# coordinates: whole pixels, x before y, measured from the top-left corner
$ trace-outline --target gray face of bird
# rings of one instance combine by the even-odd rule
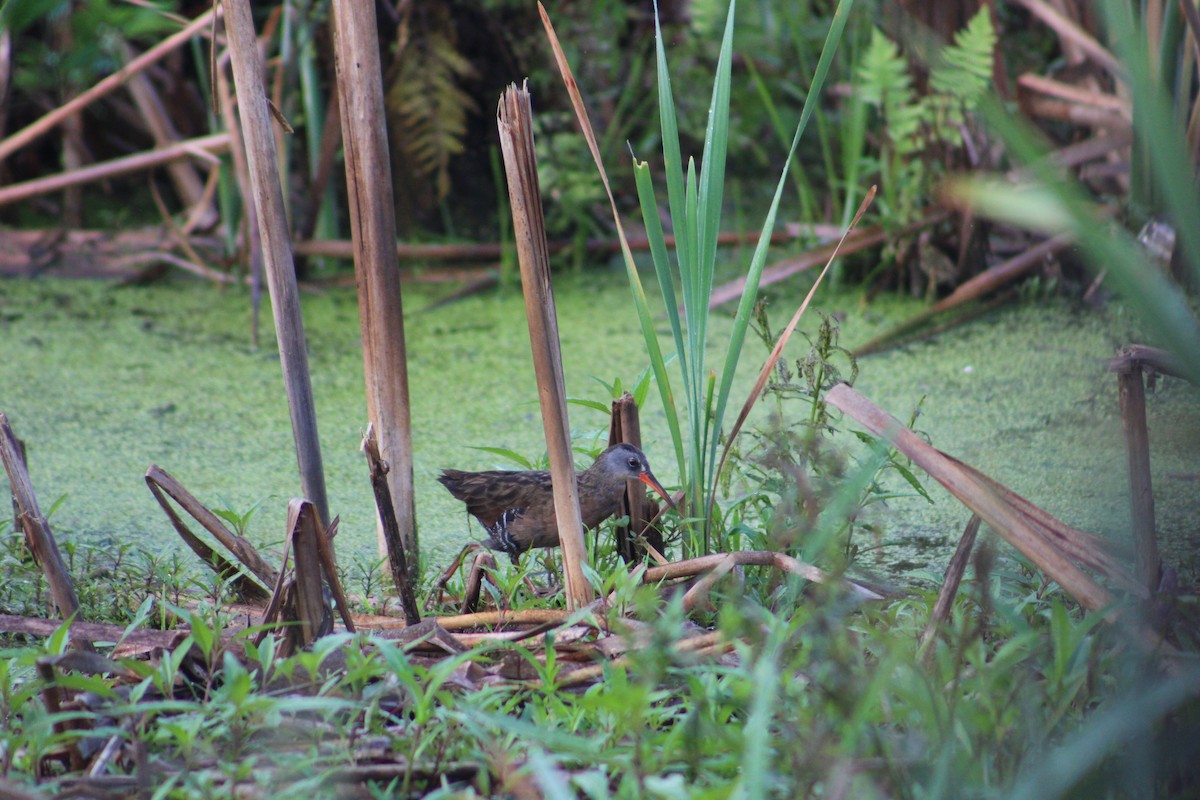
[[[604,471],[610,474],[618,475],[627,480],[639,480],[643,474],[649,473],[649,466],[644,456],[631,446],[618,446],[604,454]]]
[[[645,455],[633,445],[620,444],[611,448],[602,455],[599,463],[607,474],[618,476],[625,480],[634,480],[639,481],[654,489],[672,508],[676,508],[670,495],[652,474]]]

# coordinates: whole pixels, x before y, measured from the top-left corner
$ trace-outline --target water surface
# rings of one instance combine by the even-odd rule
[[[249,529],[254,542],[276,543],[282,538],[288,499],[298,492],[294,450],[274,343],[250,346],[250,308],[245,292],[182,279],[151,287],[48,280],[0,282],[0,406],[28,446],[32,475],[44,509],[65,496],[51,521],[60,539],[107,545],[125,541],[156,549],[182,546],[142,480],[151,463],[168,470],[206,504],[243,511],[264,500]],[[1119,345],[1138,340],[1136,326],[1118,304],[1098,311],[1054,298],[1010,307],[927,341],[862,360],[858,390],[903,420],[921,403],[918,426],[936,446],[968,462],[1076,526],[1125,540],[1130,520],[1115,379],[1103,366]],[[434,480],[441,467],[480,469],[513,465],[472,447],[497,445],[537,457],[544,450],[521,297],[518,292],[489,293],[420,313],[445,290],[411,285],[404,290],[413,410],[416,503],[426,563],[443,563],[468,536],[463,510]],[[373,503],[359,442],[365,418],[356,298],[352,288],[305,294],[303,306],[331,509],[342,517],[339,558],[368,560],[375,554]],[[600,271],[559,279],[557,301],[569,395],[607,402],[606,382],[631,383],[647,363],[622,272]],[[1179,381],[1167,381],[1149,398],[1154,486],[1163,548],[1174,562],[1194,566],[1200,546],[1200,395]],[[932,486],[936,502],[896,501],[886,515],[887,541],[916,541],[929,547],[881,550],[880,563],[940,569],[969,514],[947,494]],[[861,343],[922,307],[917,301],[888,297],[865,306],[857,294],[824,294],[815,305],[841,318],[844,344]],[[642,416],[648,454],[658,476],[670,486],[678,477],[654,392]],[[770,292],[773,325],[781,328],[806,287],[798,285]],[[573,406],[571,423],[581,439],[604,434],[608,420],[596,411]],[[748,387],[767,350],[749,339],[739,382]],[[729,308],[713,324],[713,362],[728,331]],[[798,336],[788,348],[789,359],[803,355],[808,345]],[[671,349],[664,323],[661,342]],[[815,330],[815,315],[801,328]]]

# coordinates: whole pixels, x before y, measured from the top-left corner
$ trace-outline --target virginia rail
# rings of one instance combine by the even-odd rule
[[[559,546],[560,542],[553,499],[550,473],[546,471],[492,471],[470,472],[446,469],[438,479],[452,495],[466,504],[468,512],[476,517],[489,535],[482,543],[489,548],[508,553],[515,564],[520,554],[535,547],[546,548]],[[618,511],[627,480],[638,480],[653,488],[671,504],[671,498],[651,472],[646,457],[639,448],[626,443],[620,443],[607,448],[589,468],[577,475],[578,495],[582,520],[586,528],[592,528]]]

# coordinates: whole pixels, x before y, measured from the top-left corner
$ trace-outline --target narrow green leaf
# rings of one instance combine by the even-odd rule
[[[592,409],[600,412],[606,414],[610,413],[611,409],[609,405],[599,401],[585,398],[573,398],[567,397],[567,403],[581,407]]]
[[[684,199],[684,185],[682,159],[680,149],[675,107],[658,10],[657,0],[654,5],[656,44],[656,70],[660,118],[661,135],[668,192],[668,202],[673,223],[677,226],[686,219]],[[676,249],[680,263],[692,263],[690,234],[686,227],[673,230],[676,236]]]
[[[717,253],[717,245],[723,201],[728,143],[732,49],[736,0],[730,1],[724,34],[718,60],[712,95],[708,112],[700,174],[697,219],[697,248],[696,261],[698,284],[698,299],[703,299],[705,306],[704,318],[707,322],[707,300],[710,295]]]
[[[714,411],[715,434],[709,446],[709,463],[716,464],[716,451],[734,377],[757,297],[757,293],[788,171],[797,146],[818,101],[851,10],[855,0],[840,0],[829,30],[791,145],[753,255],[734,322],[726,354]],[[708,491],[714,491],[718,475],[708,475]]]
[[[1037,223],[1021,206],[1022,199],[1036,197],[1038,210],[1059,225],[1055,232],[1067,231],[1074,235],[1095,270],[1107,270],[1107,279],[1119,292],[1157,343],[1174,353],[1180,360],[1193,382],[1200,381],[1200,323],[1181,290],[1158,269],[1153,267],[1129,234],[1113,225],[1099,224],[1098,212],[1076,184],[1063,180],[1042,180],[1036,190],[970,182],[956,184],[954,190],[985,214],[1001,219]],[[989,124],[998,133],[1018,159],[1029,165],[1044,164],[1045,153],[1038,136],[993,101],[982,103],[982,109]]]

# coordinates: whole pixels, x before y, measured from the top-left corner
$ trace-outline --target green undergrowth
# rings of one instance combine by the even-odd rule
[[[728,797],[982,798],[1187,796],[1199,790],[1191,765],[1200,753],[1200,665],[1192,655],[1170,658],[1148,650],[1143,639],[1082,611],[1021,558],[998,557],[984,536],[948,617],[928,644],[922,644],[941,576],[894,587],[885,600],[862,602],[836,582],[808,584],[759,567],[736,571],[717,584],[707,607],[685,615],[681,595],[641,583],[616,556],[605,532],[594,540],[587,576],[609,607],[578,616],[596,627],[586,639],[555,649],[555,630],[518,643],[498,642],[435,658],[378,634],[334,634],[293,657],[280,657],[281,634],[238,629],[223,581],[187,572],[178,558],[141,549],[68,544],[64,555],[81,591],[81,618],[135,628],[187,627],[187,638],[148,659],[121,658],[89,675],[67,656],[66,626],[44,641],[9,635],[0,645],[0,781],[52,791],[141,786],[146,797],[199,798],[307,792],[316,797],[340,797],[357,784],[367,796]],[[855,570],[874,540],[865,510],[894,496],[880,476],[907,466],[876,445],[848,451],[818,398],[827,381],[854,376],[828,320],[805,358],[777,374],[766,401],[794,422],[761,428],[733,461],[728,495],[739,499],[716,507],[742,546],[776,549],[809,559],[836,575]],[[1,524],[5,609],[40,616],[47,604],[45,583],[7,521]],[[486,603],[507,607],[556,606],[559,600],[530,598],[523,577],[542,579],[539,560],[526,556],[519,571],[504,562],[485,585]],[[379,566],[357,560],[340,572],[356,612],[392,613]],[[568,683],[580,653],[597,658],[603,630],[626,637],[621,659],[602,658],[603,672],[595,682]],[[1197,645],[1194,604],[1185,598],[1171,622],[1172,642],[1191,654]],[[107,743],[113,755],[87,784],[69,759],[72,749],[89,762]],[[704,631],[719,633],[724,647],[701,654],[678,645]],[[226,510],[226,519],[241,527],[253,513]],[[461,574],[448,588],[461,594]]]
[[[73,744],[92,757],[109,740],[121,745],[99,778],[135,777],[145,797],[200,798],[307,792],[314,797],[346,797],[347,780],[372,764],[388,763],[362,796],[485,797],[535,791],[545,797],[1039,797],[1196,796],[1194,765],[1200,740],[1200,673],[1194,660],[1175,662],[1173,675],[1124,631],[1080,610],[1025,565],[995,561],[986,547],[977,556],[946,623],[925,651],[919,645],[936,594],[920,586],[886,601],[862,604],[833,586],[804,586],[755,567],[713,595],[713,609],[699,617],[732,644],[724,654],[687,655],[672,646],[695,631],[679,603],[614,571],[604,577],[616,600],[609,620],[619,633],[624,614],[641,622],[623,663],[607,663],[598,682],[562,687],[569,665],[561,655],[538,660],[536,646],[551,641],[495,644],[439,660],[412,654],[398,642],[364,634],[327,636],[307,652],[280,659],[275,633],[256,645],[207,601],[183,609],[162,592],[169,580],[139,596],[120,577],[142,573],[128,561],[90,579],[85,604],[105,593],[124,595],[131,606],[106,615],[135,625],[170,619],[189,623],[191,634],[171,650],[149,660],[120,659],[123,680],[71,671],[64,629],[43,642],[6,641],[0,657],[0,779],[10,786],[63,792],[73,779],[63,754]],[[522,663],[538,677],[531,681],[482,680],[479,674],[505,662]],[[53,712],[46,702],[52,685],[72,700]],[[16,557],[10,535],[5,557]]]

